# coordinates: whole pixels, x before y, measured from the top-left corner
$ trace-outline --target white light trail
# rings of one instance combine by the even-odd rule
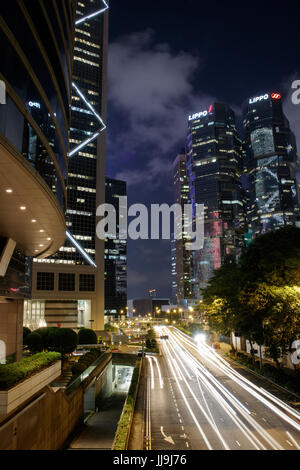
[[[300,446],[290,433],[287,431],[286,432],[286,433],[297,449],[300,450]]]
[[[154,374],[152,362],[152,358],[151,356],[147,356],[147,358],[149,361],[151,372],[151,388],[154,389]]]
[[[181,338],[181,341],[187,344],[199,353],[214,367],[220,370],[223,374],[225,373],[239,385],[252,395],[252,396],[260,401],[269,408],[281,418],[299,431],[300,427],[298,423],[297,423],[272,403],[269,402],[263,395],[267,396],[280,407],[285,409],[299,420],[300,415],[294,410],[286,405],[275,397],[248,380],[232,368],[225,359],[221,358],[212,348],[205,344],[200,345],[196,348],[191,339],[177,330],[173,335]]]
[[[157,358],[153,356],[153,358],[156,364],[158,372],[160,384],[160,388],[163,389],[163,381],[162,379],[160,367],[158,362]]]
[[[176,374],[175,373],[174,369],[171,363],[172,358],[171,355],[169,359],[168,357],[168,362],[172,371],[179,390],[188,409],[195,423],[209,450],[213,450],[211,445],[201,427],[187,400],[185,395],[181,387]]]

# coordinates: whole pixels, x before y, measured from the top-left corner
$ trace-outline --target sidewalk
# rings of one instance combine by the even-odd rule
[[[114,392],[112,396],[105,400],[101,409],[90,417],[84,426],[83,430],[80,433],[72,442],[69,447],[69,450],[89,449],[98,450],[111,450],[116,430],[127,394],[128,393]]]
[[[229,352],[228,345],[224,343],[220,343],[220,349],[217,349],[216,352],[222,355],[236,371],[252,382],[256,385],[263,388],[267,391],[286,403],[298,411],[300,411],[300,399],[297,395],[274,383],[266,377],[261,375],[232,359],[225,355]]]

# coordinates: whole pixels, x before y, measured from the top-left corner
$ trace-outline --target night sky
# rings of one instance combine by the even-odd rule
[[[215,100],[229,103],[236,113],[238,123],[241,123],[241,106],[247,98],[271,91],[280,91],[284,96],[284,108],[300,147],[300,107],[291,103],[291,83],[296,79],[300,79],[300,10],[299,1],[272,2],[263,1],[232,2],[208,0],[152,0],[110,0],[110,38],[108,84],[108,130],[107,175],[128,181],[128,204],[144,203],[148,206],[152,203],[173,203],[172,162],[185,143],[188,114],[204,110]],[[128,298],[147,297],[149,288],[155,288],[159,297],[171,297],[171,250],[169,241],[139,241],[128,242]]]

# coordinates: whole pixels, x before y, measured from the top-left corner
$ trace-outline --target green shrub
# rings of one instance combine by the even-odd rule
[[[43,349],[43,343],[42,338],[38,333],[35,332],[29,333],[26,338],[26,342],[30,352],[34,353],[41,352]]]
[[[134,408],[134,401],[136,390],[138,385],[140,365],[141,361],[137,361],[133,374],[131,383],[128,394],[118,426],[115,437],[114,443],[113,450],[125,450],[127,435],[129,431],[129,425],[130,421]]]
[[[12,387],[22,380],[30,376],[57,361],[61,358],[61,355],[55,352],[46,353],[42,352],[30,357],[24,358],[20,361],[12,364],[0,365],[0,390],[6,390]]]
[[[80,357],[77,363],[73,364],[72,369],[72,374],[75,375],[80,375],[85,370],[99,357],[103,354],[100,350],[94,349]]]
[[[31,330],[29,328],[25,327],[23,327],[23,345],[26,345],[26,340],[27,336],[31,333]]]
[[[83,345],[97,344],[97,336],[94,330],[85,328],[81,329],[80,329],[78,333],[78,344]]]
[[[65,354],[71,353],[75,350],[77,346],[78,338],[76,332],[70,328],[52,328],[49,332],[48,338],[49,342],[49,348],[55,351],[59,352],[64,355]]]

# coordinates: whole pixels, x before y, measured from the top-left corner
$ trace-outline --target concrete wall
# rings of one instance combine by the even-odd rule
[[[52,388],[48,386],[44,388],[16,410],[4,417],[0,418],[0,450],[58,450],[62,449],[67,440],[78,425],[83,422],[84,414],[84,406],[85,394],[87,394],[86,401],[92,402],[88,394],[89,387],[94,396],[102,392],[104,396],[111,394],[112,370],[112,361],[111,355],[107,355],[107,362],[103,365],[99,365],[86,380],[77,387],[71,394],[67,395],[64,390]]]
[[[5,344],[6,352],[6,357],[16,353],[16,360],[18,361],[22,358],[23,340],[23,300],[11,300],[0,300],[0,340]]]
[[[56,392],[49,387],[45,387],[42,392],[33,399],[18,412],[7,416],[4,420],[0,421],[0,450],[60,450],[77,424],[81,422],[83,414],[83,389],[79,386],[69,397],[61,390]]]

